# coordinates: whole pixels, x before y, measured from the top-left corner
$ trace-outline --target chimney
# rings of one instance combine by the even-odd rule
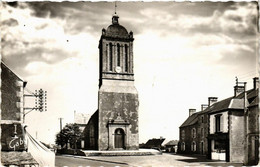
[[[240,94],[244,92],[244,86],[240,85],[236,85],[235,87],[234,85],[234,96],[236,97]]]
[[[201,107],[201,111],[204,111],[208,106],[208,104],[202,104]]]
[[[253,79],[253,86],[255,87],[253,87],[255,90],[259,88],[259,79],[260,78],[256,77],[254,78]]]
[[[208,97],[208,106],[210,106],[217,102],[217,99],[219,98],[215,97]]]
[[[189,116],[190,116],[196,112],[196,109],[189,109]]]

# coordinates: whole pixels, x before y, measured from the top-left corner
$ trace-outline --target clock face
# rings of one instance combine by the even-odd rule
[[[116,72],[119,73],[121,72],[121,67],[119,66],[118,65],[115,69]]]

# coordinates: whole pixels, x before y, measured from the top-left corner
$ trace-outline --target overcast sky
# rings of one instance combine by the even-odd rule
[[[199,112],[201,104],[207,104],[207,97],[214,96],[220,100],[232,96],[235,83],[235,76],[239,77],[239,81],[248,82],[248,89],[252,89],[252,78],[258,75],[257,68],[257,30],[256,26],[257,8],[257,2],[236,3],[232,2],[198,2],[194,3],[186,2],[117,2],[117,13],[119,17],[119,23],[125,27],[128,31],[132,30],[134,34],[134,62],[135,84],[139,94],[139,117],[140,143],[152,138],[164,137],[168,140],[179,138],[179,127],[188,116],[188,108],[196,108]],[[111,23],[111,19],[114,12],[114,3],[106,2],[64,2],[60,3],[46,2],[20,3],[3,3],[1,11],[2,58],[5,63],[24,80],[28,81],[27,88],[32,91],[41,88],[48,91],[48,111],[43,113],[32,112],[26,116],[26,122],[31,135],[36,136],[36,131],[38,139],[48,143],[53,143],[55,134],[59,131],[59,117],[63,117],[63,124],[73,122],[73,116],[74,110],[81,113],[94,113],[98,107],[98,45],[102,28],[107,28]],[[28,99],[26,105],[31,105]]]

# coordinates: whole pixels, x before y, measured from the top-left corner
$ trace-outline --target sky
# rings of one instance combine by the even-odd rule
[[[247,82],[247,88],[252,89],[253,77],[258,76],[258,67],[257,20],[257,2],[124,2],[118,2],[116,11],[119,16],[119,23],[134,34],[134,62],[135,86],[139,95],[139,142],[143,143],[149,139],[163,137],[167,140],[179,139],[179,126],[188,118],[188,109],[193,108],[200,112],[201,104],[207,104],[208,97],[217,97],[220,101],[233,95],[236,75],[240,82]],[[92,114],[98,109],[98,65],[99,59],[98,45],[102,28],[107,28],[111,24],[111,18],[115,11],[113,2],[15,2],[9,3],[3,2],[1,12],[1,34],[2,38],[1,49],[2,60],[19,76],[28,83],[26,87],[30,92],[41,88],[48,92],[48,110],[44,112],[34,111],[26,115],[26,124],[31,135],[46,143],[54,143],[56,134],[60,129],[59,118],[63,118],[62,122],[63,126],[74,121],[74,112]],[[26,98],[26,107],[31,107],[33,99]]]

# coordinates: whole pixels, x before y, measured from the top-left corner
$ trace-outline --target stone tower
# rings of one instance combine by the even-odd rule
[[[132,32],[128,33],[126,29],[121,25],[119,23],[119,17],[115,14],[112,18],[112,24],[106,29],[102,29],[102,34],[99,43],[99,81],[98,104],[98,150],[137,150],[139,147],[138,122],[138,108],[139,104],[137,91],[134,85],[133,58],[133,42],[134,40]]]

